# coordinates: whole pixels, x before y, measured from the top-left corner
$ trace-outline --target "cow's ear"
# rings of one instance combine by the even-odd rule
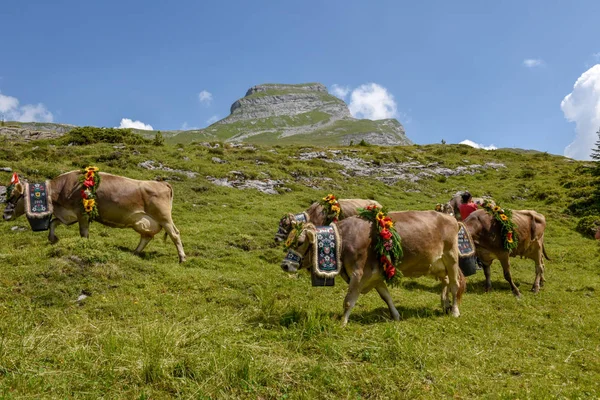
[[[13,193],[20,196],[21,195],[24,193],[24,187],[22,183],[18,182],[15,185],[14,190],[13,188]]]
[[[312,230],[306,230],[306,234],[308,239],[311,244],[314,244],[316,240],[316,233]]]

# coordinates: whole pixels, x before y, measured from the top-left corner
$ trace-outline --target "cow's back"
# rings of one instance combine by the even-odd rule
[[[432,263],[440,259],[442,255],[449,252],[458,258],[458,223],[452,216],[434,211],[407,211],[403,212],[392,212],[388,214],[394,222],[397,231],[402,238],[403,260],[399,267],[405,276],[420,276],[430,273],[429,269]]]
[[[342,219],[358,215],[357,208],[365,208],[370,205],[375,205],[379,207],[383,207],[376,200],[354,199],[339,199],[338,201],[340,205]],[[323,211],[323,207],[319,202],[315,202],[306,211],[310,218],[310,222],[317,226],[325,224],[325,216]]]

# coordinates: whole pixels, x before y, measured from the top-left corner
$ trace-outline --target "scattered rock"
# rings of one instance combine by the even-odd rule
[[[0,203],[4,203],[6,200],[6,195],[7,187],[5,186],[1,186],[0,184]]]
[[[222,164],[227,163],[227,161],[225,160],[223,160],[217,157],[212,157],[212,159],[211,159],[213,163]]]
[[[440,163],[436,162],[425,165],[418,162],[410,158],[408,162],[400,162],[384,163],[368,161],[356,157],[352,157],[345,155],[340,151],[337,153],[330,152],[334,157],[329,159],[324,152],[305,152],[300,154],[297,159],[305,161],[317,158],[329,162],[341,165],[344,169],[340,174],[350,177],[372,177],[379,180],[388,185],[392,185],[400,181],[405,181],[416,182],[420,180],[437,176],[443,176],[445,177],[463,175],[473,175],[487,169],[491,168],[496,170],[507,167],[503,164],[499,163],[487,163],[484,165],[473,164],[465,166],[459,166],[453,169],[440,166]]]
[[[8,167],[2,167],[1,166],[0,171],[7,172],[12,172],[12,168]]]
[[[188,161],[190,161],[190,158],[188,156],[184,156],[183,159],[183,160]]]
[[[85,294],[81,294],[77,299],[76,302],[80,302],[84,300],[89,297]]]
[[[289,188],[283,188],[284,181],[268,179],[260,180],[245,180],[242,173],[238,171],[232,171],[229,173],[237,173],[242,175],[231,180],[227,178],[216,178],[211,176],[207,176],[206,179],[215,185],[240,189],[255,189],[263,193],[270,194],[280,194],[276,189],[285,190]]]
[[[173,169],[169,167],[163,166],[163,163],[158,163],[152,160],[148,160],[138,164],[138,167],[150,170],[159,170],[177,173],[182,174],[190,178],[194,178],[199,174],[192,171]]]
[[[122,144],[117,144],[119,145],[114,145],[113,148],[116,149],[122,149],[126,148],[126,145]]]
[[[11,231],[17,232],[26,231],[27,229],[26,227],[20,226],[13,226],[12,228],[11,226]]]

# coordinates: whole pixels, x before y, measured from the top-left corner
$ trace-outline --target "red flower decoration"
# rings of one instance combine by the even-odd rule
[[[84,186],[88,188],[91,187],[93,187],[95,182],[94,181],[93,177],[92,179],[86,179],[83,183]]]
[[[81,190],[81,197],[84,199],[88,199],[88,197],[85,190]]]
[[[380,231],[380,235],[384,240],[388,240],[392,238],[392,233],[386,228],[385,228]]]
[[[387,279],[390,279],[395,275],[396,271],[394,266],[390,264],[386,270],[385,271]]]

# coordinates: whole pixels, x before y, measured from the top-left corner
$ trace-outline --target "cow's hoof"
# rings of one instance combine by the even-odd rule
[[[539,293],[540,288],[537,286],[533,286],[531,290],[531,292],[536,293],[536,294]]]
[[[515,297],[517,300],[521,300],[521,293],[519,292],[515,292],[517,293],[513,293]]]
[[[59,238],[57,237],[51,238],[49,237],[48,239],[50,243],[51,244],[53,245],[59,242]]]
[[[180,264],[185,262],[186,261],[186,257],[183,257],[179,259],[179,262]]]
[[[460,317],[460,313],[458,309],[455,309],[454,311],[453,309],[451,313],[452,317],[458,318],[456,317]]]

